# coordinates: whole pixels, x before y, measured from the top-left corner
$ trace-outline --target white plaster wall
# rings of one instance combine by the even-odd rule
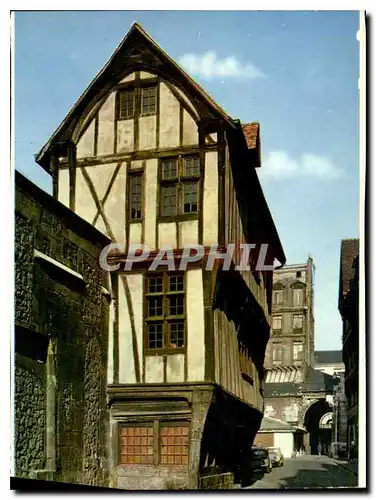
[[[122,277],[119,281],[119,376],[119,383],[136,383],[135,375],[131,324],[128,305],[123,284]],[[130,292],[132,303],[137,341],[137,346],[141,372],[142,368],[143,348],[143,278],[142,274],[132,274],[128,273],[124,276],[127,281]]]
[[[134,160],[130,162],[130,170],[141,169],[143,167],[144,161],[145,160]]]
[[[156,148],[156,119],[157,121],[156,114],[152,116],[139,117],[139,149],[143,150]]]
[[[94,146],[95,120],[93,119],[88,127],[84,133],[81,137],[77,144],[76,151],[77,158],[92,157],[94,154]]]
[[[184,382],[184,360],[185,356],[182,354],[171,355],[167,356],[167,364],[166,368],[167,382]]]
[[[162,148],[175,147],[179,146],[180,127],[179,123],[180,119],[180,103],[173,95],[165,84],[161,82],[160,87],[160,113],[159,136],[159,146]]]
[[[114,139],[115,107],[115,92],[112,92],[108,97],[101,107],[98,114],[98,131],[97,154],[102,155],[110,154],[114,153]]]
[[[274,432],[274,446],[280,448],[285,459],[286,458],[291,458],[293,453],[294,440],[293,439],[293,433],[288,432],[280,433],[276,432],[275,434]]]
[[[125,204],[126,182],[126,163],[123,162],[112,187],[110,194],[105,204],[104,210],[114,235],[115,241],[120,244],[125,244]]]
[[[134,122],[133,118],[128,120],[117,120],[117,153],[125,152],[129,152],[134,150]]]
[[[140,71],[140,78],[142,79],[146,79],[155,77],[157,75],[148,72],[142,71]]]
[[[184,245],[193,244],[198,244],[198,223],[197,219],[192,221],[184,221],[179,223],[179,245],[181,249]]]
[[[121,167],[114,182],[109,195],[103,206],[106,217],[115,238],[115,242],[121,244],[125,244],[125,205],[126,171],[126,163],[124,162]],[[92,224],[92,222],[97,212],[97,208],[82,173],[81,169],[77,167],[76,182],[76,213]],[[107,188],[117,165],[116,163],[105,164],[87,167],[86,170],[93,184],[98,197],[101,201],[103,199]],[[107,235],[107,230],[101,217],[99,217],[95,227]]]
[[[142,223],[131,223],[129,226],[129,243],[132,244],[141,244],[142,228]]]
[[[159,383],[163,382],[163,356],[153,355],[155,356],[145,356],[145,383]]]
[[[157,206],[157,187],[158,181],[157,177],[158,173],[158,159],[151,159],[146,161],[146,166],[144,174],[145,184],[145,203],[144,226],[144,241],[151,251],[156,248],[156,228]]]
[[[183,145],[198,145],[198,130],[196,122],[192,118],[187,111],[183,110]]]
[[[203,208],[203,245],[218,244],[218,161],[217,152],[213,152],[206,152],[205,161],[205,176],[204,185]]]
[[[59,169],[58,176],[58,200],[63,204],[68,207],[69,207],[69,170],[67,169]]]
[[[86,170],[94,186],[99,199],[103,200],[111,179],[116,168],[117,163],[107,163],[109,164],[98,165],[94,166],[86,167]]]
[[[188,369],[188,381],[204,381],[205,371],[205,336],[204,317],[203,290],[202,269],[193,269],[187,271],[186,275],[187,285],[187,296],[186,300],[187,310],[187,347]]]
[[[95,216],[97,212],[97,208],[94,201],[85,179],[84,179],[81,168],[76,168],[76,185],[75,208],[75,212],[81,217],[87,221],[87,222],[92,223]],[[95,169],[97,167],[88,167],[87,172],[91,168]],[[89,175],[91,177],[90,172]]]
[[[170,222],[166,223],[158,223],[158,248],[163,248],[166,246],[172,245],[173,249],[177,247],[176,236],[176,222]]]
[[[132,73],[128,75],[121,80],[120,81],[119,83],[123,83],[127,82],[132,81],[135,79],[135,73]]]
[[[191,111],[197,120],[199,120],[199,116],[195,108],[188,97],[187,97],[185,93],[180,90],[179,88],[175,87],[174,87],[176,91],[177,91],[184,101],[187,106]]]

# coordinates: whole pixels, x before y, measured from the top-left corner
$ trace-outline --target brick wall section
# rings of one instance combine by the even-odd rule
[[[56,465],[55,480],[96,485],[108,485],[107,458],[107,438],[108,418],[106,399],[106,384],[108,333],[108,315],[109,303],[102,291],[102,286],[107,286],[106,277],[99,265],[99,252],[110,242],[95,229],[20,175],[16,173],[16,257],[15,296],[16,346],[18,342],[17,331],[18,324],[33,334],[48,337],[55,347],[56,395]],[[33,470],[45,468],[45,415],[46,365],[29,359],[28,367],[16,364],[16,434],[15,438],[16,460],[16,470],[25,475]],[[83,276],[83,282],[42,259],[37,259],[33,257],[34,248]]]
[[[202,477],[199,482],[199,489],[204,490],[229,490],[233,489],[234,485],[234,478],[232,473],[224,473],[222,474],[218,474]]]

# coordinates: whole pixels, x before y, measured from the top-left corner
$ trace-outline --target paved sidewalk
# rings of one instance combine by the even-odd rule
[[[358,476],[358,460],[352,460],[350,461],[338,459],[333,459],[334,462],[338,465],[352,472],[356,475]]]

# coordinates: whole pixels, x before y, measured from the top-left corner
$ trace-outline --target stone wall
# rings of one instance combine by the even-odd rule
[[[223,474],[218,474],[206,476],[200,478],[199,489],[204,490],[230,490],[234,488],[234,478],[232,473],[221,473]]]
[[[45,365],[29,359],[27,357],[16,355],[15,362],[15,384],[14,388],[15,408],[15,446],[14,451],[16,466],[16,475],[23,477],[28,477],[30,470],[36,470],[44,468],[45,458],[45,427],[46,387],[45,383],[46,375]]]
[[[15,375],[15,448],[16,474],[26,476],[36,470],[46,469],[52,463],[56,464],[52,479],[76,483],[108,486],[107,460],[108,418],[106,394],[109,301],[102,288],[107,286],[106,277],[99,265],[99,253],[109,240],[72,212],[17,173],[16,178],[15,292],[16,350],[24,355],[17,355]],[[47,360],[43,353],[30,350],[30,344],[44,338],[51,352]],[[53,404],[46,402],[47,381],[52,381],[48,394],[52,395]],[[49,430],[51,440],[47,443],[47,421],[51,422]]]

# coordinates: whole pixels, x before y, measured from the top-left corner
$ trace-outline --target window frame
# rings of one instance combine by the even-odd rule
[[[279,315],[273,315],[272,318],[272,329],[273,333],[276,332],[281,332],[282,330],[283,318],[282,314],[277,314]],[[274,320],[278,318],[279,320],[280,318],[280,328],[274,328]]]
[[[282,363],[283,359],[283,343],[281,342],[274,342],[272,348],[272,362],[275,363]],[[275,352],[280,352],[280,358],[275,358],[274,354]],[[278,351],[277,350],[278,348]]]
[[[304,307],[305,305],[304,288],[300,287],[294,287],[293,290],[293,295],[292,299],[293,303],[293,307]],[[298,292],[301,293],[301,297],[302,299],[301,301],[297,303],[297,302],[295,299],[296,295]]]
[[[133,85],[124,86],[118,87],[116,94],[116,111],[115,115],[116,117],[116,121],[123,121],[130,120],[134,119],[136,115],[137,95],[137,88]],[[121,94],[125,94],[128,93],[133,93],[133,112],[131,116],[125,117],[121,117]]]
[[[116,88],[115,117],[115,121],[121,121],[138,119],[140,117],[155,116],[158,114],[159,104],[159,85],[158,78],[154,77],[153,78],[143,79],[120,83]],[[120,112],[120,93],[133,92],[133,112],[132,116],[126,117],[121,117]],[[145,88],[155,88],[155,107],[153,112],[143,113],[142,110],[142,93]]]
[[[294,341],[292,345],[292,358],[293,362],[299,362],[303,361],[303,358],[304,346],[302,341]],[[298,356],[300,353],[300,357],[295,357],[295,347],[300,347],[301,345],[301,349],[297,351]]]
[[[199,151],[192,153],[164,156],[159,159],[158,186],[159,186],[158,203],[158,221],[185,220],[197,220],[200,215],[202,208],[201,204],[202,202],[201,197],[203,186],[203,174],[200,162],[200,158]],[[163,188],[174,186],[176,190],[176,212],[173,214],[165,214],[163,211]],[[196,183],[197,189],[197,211],[184,212],[185,199],[184,186]],[[168,160],[176,160],[176,177],[164,178],[164,162]],[[198,169],[197,173],[185,175],[185,159],[196,158],[198,163]]]
[[[127,217],[128,223],[138,223],[143,222],[144,216],[144,173],[143,169],[128,170],[127,181]],[[132,217],[132,192],[131,187],[132,179],[138,177],[139,177],[141,181],[140,206],[141,204],[141,218],[136,218]]]
[[[293,315],[293,331],[296,332],[301,332],[303,331],[304,319],[304,315],[301,313],[296,313],[294,314]],[[301,326],[297,327],[296,325],[295,327],[295,319],[296,317],[300,317],[301,319]]]
[[[279,289],[273,289],[273,306],[277,306],[278,307],[282,305],[283,303],[283,289],[277,288]],[[276,300],[274,299],[278,296],[279,297],[280,295],[281,299],[279,302]]]
[[[144,355],[176,354],[180,353],[185,354],[187,349],[187,290],[186,273],[178,271],[154,271],[145,273],[144,278]],[[162,347],[149,347],[149,324],[162,324],[162,335],[163,343]],[[184,322],[183,339],[183,346],[171,347],[171,332],[170,325],[176,323]],[[168,298],[175,296],[183,296],[183,314],[169,314],[169,307]],[[162,297],[162,315],[158,316],[149,316],[149,299],[153,297]],[[181,276],[183,279],[183,289],[175,291],[168,290],[169,281],[172,276]],[[149,280],[156,277],[162,277],[162,292],[149,292]]]
[[[189,465],[190,447],[191,420],[184,417],[179,418],[178,416],[176,417],[157,417],[157,419],[151,418],[143,420],[136,419],[125,422],[119,422],[117,426],[117,431],[115,435],[117,439],[117,444],[115,449],[117,450],[117,465],[121,467],[156,467],[154,466],[166,467],[181,468],[185,470]],[[152,429],[153,443],[153,451],[151,463],[122,462],[122,431],[125,428],[134,428],[139,427]],[[186,445],[171,445],[174,446],[187,446],[187,464],[164,464],[161,459],[162,455],[162,426],[171,427],[187,427],[188,429]],[[144,446],[132,444],[128,446]]]
[[[139,87],[139,116],[142,117],[153,116],[157,114],[158,104],[158,87],[157,83],[143,83],[141,80]],[[155,93],[154,97],[155,99],[154,111],[143,112],[143,97],[144,99],[143,92],[146,90],[151,90],[149,89],[153,89]],[[147,97],[150,99],[150,96]]]

